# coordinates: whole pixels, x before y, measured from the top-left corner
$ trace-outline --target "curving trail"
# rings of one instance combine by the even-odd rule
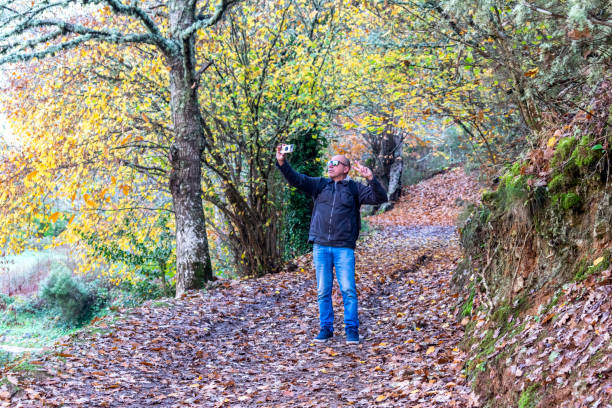
[[[464,330],[454,317],[455,301],[449,286],[450,275],[460,256],[455,230],[448,221],[439,222],[439,217],[434,224],[403,226],[373,219],[380,226],[358,244],[357,265],[362,344],[349,346],[344,342],[341,296],[335,285],[336,338],[322,345],[311,342],[318,329],[315,280],[310,255],[297,259],[291,270],[259,279],[240,281],[218,281],[206,292],[192,292],[185,298],[150,302],[140,308],[129,310],[118,319],[105,318],[57,347],[53,353],[34,363],[40,370],[35,379],[18,378],[21,391],[11,396],[4,395],[6,405],[17,407],[45,406],[158,407],[373,407],[469,407],[478,405],[461,373],[464,357],[458,346]],[[467,190],[447,183],[448,192],[438,190],[438,195],[453,202],[452,191],[456,195]],[[466,177],[456,170],[449,173],[465,183]],[[435,182],[435,178],[421,184],[422,189]],[[424,211],[431,211],[430,203],[423,203]]]

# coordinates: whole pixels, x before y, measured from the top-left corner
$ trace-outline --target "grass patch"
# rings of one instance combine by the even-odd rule
[[[603,253],[601,257],[594,260],[592,264],[591,264],[584,258],[579,261],[575,269],[574,281],[582,281],[586,279],[590,276],[605,270],[609,267],[612,259],[611,251],[607,249]]]
[[[526,389],[522,391],[518,401],[518,408],[535,408],[538,402],[537,389],[539,388],[539,384],[533,384]]]
[[[548,315],[548,314],[552,308],[558,304],[558,301],[561,296],[563,292],[560,288],[553,295],[548,303],[548,304],[541,308],[542,309],[538,312],[540,316],[544,316]]]
[[[472,315],[473,307],[473,302],[475,295],[475,288],[473,284],[469,296],[466,302],[462,305],[461,310],[461,317],[467,317]]]
[[[504,327],[512,309],[510,305],[508,304],[501,304],[495,311],[492,316],[492,320],[497,323],[500,327]]]
[[[42,368],[38,365],[33,364],[28,361],[22,361],[11,368],[11,371],[18,372],[30,373],[33,372],[40,372]]]
[[[66,326],[58,326],[53,315],[47,311],[33,312],[20,312],[13,309],[5,310],[0,321],[0,343],[5,345],[28,348],[42,348],[51,345],[58,338],[71,333],[77,330]]]

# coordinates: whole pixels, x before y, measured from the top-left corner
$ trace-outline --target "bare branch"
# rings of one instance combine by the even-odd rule
[[[529,8],[537,12],[554,18],[559,19],[567,20],[567,16],[553,12],[549,10],[536,5],[532,4],[525,0],[522,3]],[[592,23],[598,25],[603,25],[612,28],[612,20],[601,20],[591,16],[587,16],[587,19]]]
[[[221,0],[216,6],[214,11],[212,15],[207,18],[200,19],[195,23],[181,32],[181,39],[185,40],[198,30],[202,28],[210,27],[214,25],[221,20],[226,10],[228,10],[231,6],[240,2],[240,0]]]
[[[164,54],[175,53],[180,49],[177,44],[163,36],[153,20],[147,15],[145,11],[133,5],[127,6],[116,0],[98,0],[91,3],[108,5],[116,14],[135,17],[141,21],[149,31],[148,33],[123,33],[117,30],[102,28],[93,28],[70,22],[63,18],[47,18],[51,15],[65,15],[64,9],[71,5],[77,5],[77,0],[69,0],[58,2],[52,2],[44,1],[20,11],[9,7],[17,5],[17,1],[11,0],[0,5],[0,56],[0,64],[41,58],[62,51],[76,47],[90,41],[114,43],[142,43],[157,46]],[[55,28],[50,33],[46,28]],[[60,41],[50,45],[49,41]],[[29,47],[33,51],[26,51]],[[85,0],[84,4],[90,3]]]
[[[87,35],[81,35],[71,40],[47,47],[41,51],[29,52],[16,52],[0,57],[0,65],[7,63],[23,61],[28,61],[34,59],[39,59],[56,54],[58,52],[74,48],[89,41],[102,41],[112,43],[143,43],[156,44],[151,40],[150,35],[134,35],[122,36],[86,34]],[[1,48],[0,54],[6,52],[8,49]]]
[[[156,176],[160,176],[164,177],[167,176],[167,171],[159,167],[155,167],[143,166],[125,159],[119,159],[120,163],[137,171],[141,173],[151,177],[151,172]]]
[[[159,37],[163,38],[163,36],[156,24],[148,15],[145,11],[140,8],[135,6],[133,2],[130,6],[123,5],[120,1],[114,0],[103,0],[118,14],[127,15],[137,17],[153,35]]]

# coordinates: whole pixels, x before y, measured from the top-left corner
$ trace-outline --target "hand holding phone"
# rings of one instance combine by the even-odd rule
[[[293,151],[293,145],[291,145],[281,144],[276,147],[276,158],[278,162],[278,164],[282,166],[284,164],[285,158],[285,154],[290,153]]]

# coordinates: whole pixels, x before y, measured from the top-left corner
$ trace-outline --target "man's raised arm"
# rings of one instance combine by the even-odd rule
[[[285,158],[285,154],[281,153],[281,145],[276,147],[276,154],[277,166],[290,185],[297,188],[310,196],[315,196],[317,188],[321,179],[320,177],[310,177],[297,172],[293,169],[291,167]]]

